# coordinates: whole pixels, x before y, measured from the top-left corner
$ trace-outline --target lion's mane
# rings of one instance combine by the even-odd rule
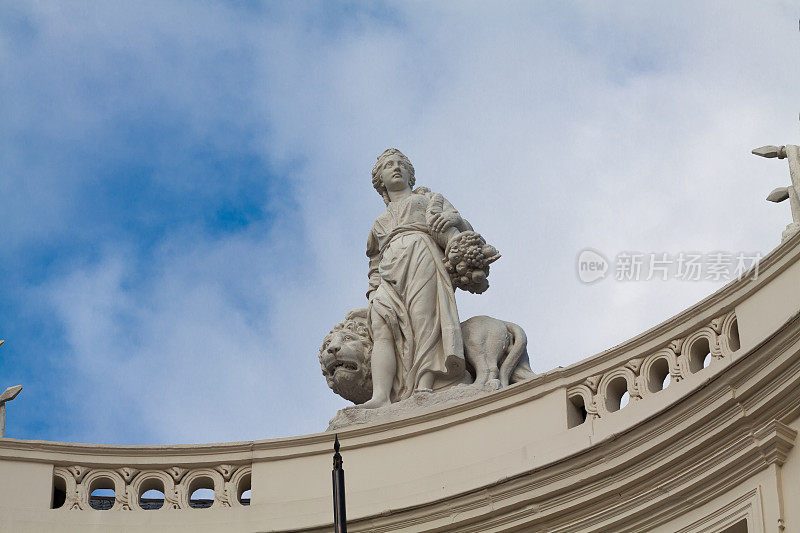
[[[346,391],[341,391],[323,361],[323,354],[327,349],[334,333],[346,331],[356,335],[360,341],[363,348],[362,353],[361,382],[358,384],[371,394],[372,389],[371,370],[371,356],[373,346],[365,316],[358,315],[354,316],[349,316],[334,326],[334,327],[324,339],[320,348],[318,356],[322,371],[328,385],[333,392],[355,403],[362,403],[348,396],[353,396]]]

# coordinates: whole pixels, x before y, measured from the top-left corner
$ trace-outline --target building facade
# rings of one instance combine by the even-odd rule
[[[795,445],[800,427],[800,234],[794,234],[761,260],[758,275],[733,281],[701,302],[627,342],[582,361],[474,399],[393,422],[349,427],[338,432],[347,473],[348,531],[561,532],[767,533],[800,531],[800,452]],[[55,532],[322,532],[331,530],[331,432],[259,441],[183,446],[107,446],[0,438],[0,531],[12,533]],[[197,488],[213,489],[213,502],[192,501],[191,496]],[[141,497],[153,489],[163,494],[163,503]],[[91,498],[96,489],[113,490],[113,497]]]

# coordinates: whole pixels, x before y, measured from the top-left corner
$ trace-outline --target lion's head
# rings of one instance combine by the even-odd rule
[[[356,309],[347,314],[345,320],[337,324],[325,338],[319,352],[319,359],[322,371],[330,388],[337,394],[356,404],[362,404],[372,397],[371,358],[372,344],[366,319],[366,309]]]

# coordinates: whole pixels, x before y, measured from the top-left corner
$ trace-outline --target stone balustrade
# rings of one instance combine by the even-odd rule
[[[735,311],[731,311],[712,320],[706,325],[684,336],[673,339],[662,347],[646,355],[632,358],[615,368],[593,375],[573,384],[567,389],[568,405],[568,427],[574,427],[588,420],[604,417],[624,407],[623,399],[627,393],[628,402],[635,402],[654,396],[673,382],[678,382],[711,366],[721,364],[740,348],[738,325]]]
[[[99,489],[113,492],[113,510],[154,510],[153,501],[148,501],[149,505],[142,506],[143,496],[149,491],[157,491],[163,495],[163,503],[159,508],[164,510],[175,509],[188,509],[202,506],[220,508],[249,505],[249,498],[242,498],[251,488],[252,464],[222,464],[217,466],[190,469],[178,466],[161,469],[140,470],[132,467],[116,468],[92,468],[76,465],[53,468],[53,508],[68,510],[86,510],[98,507],[92,505],[92,494]],[[191,497],[199,488],[213,491],[213,505],[193,504]]]

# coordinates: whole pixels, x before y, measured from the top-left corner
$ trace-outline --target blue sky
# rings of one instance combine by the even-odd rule
[[[345,402],[329,392],[319,372],[316,353],[323,336],[350,308],[361,306],[366,285],[365,237],[382,204],[368,182],[375,155],[395,145],[414,161],[418,183],[443,192],[502,253],[485,296],[458,294],[462,319],[481,313],[519,322],[527,331],[535,371],[569,364],[622,341],[674,314],[721,286],[719,282],[578,283],[574,262],[579,250],[590,246],[612,257],[622,250],[767,252],[778,243],[789,209],[764,202],[767,192],[789,180],[783,165],[754,158],[748,151],[761,144],[798,142],[799,37],[796,6],[784,1],[732,9],[716,3],[461,2],[343,3],[11,2],[0,4],[0,336],[0,387],[22,383],[26,389],[9,407],[9,437],[108,443],[153,443],[227,441],[275,437],[319,431]]]

